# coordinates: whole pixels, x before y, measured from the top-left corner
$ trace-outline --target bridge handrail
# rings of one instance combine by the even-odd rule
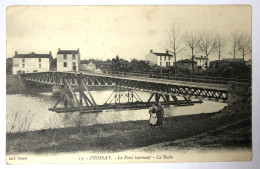
[[[160,79],[173,80],[189,82],[205,83],[216,84],[227,84],[230,82],[247,83],[251,83],[250,79],[245,79],[227,78],[221,77],[201,76],[187,75],[171,74],[167,73],[147,72],[124,72],[114,71],[110,71],[106,73],[113,76],[130,77],[142,77],[147,78]],[[61,72],[54,69],[50,69],[50,72]],[[64,72],[75,72],[73,71],[61,71]],[[96,74],[101,74],[99,73],[93,73]]]
[[[176,75],[167,73],[163,73],[145,72],[123,72],[115,71],[111,71],[107,73],[114,76],[120,76],[129,77],[133,76],[153,78],[157,78],[170,80],[174,80],[192,82],[210,83],[215,84],[226,84],[229,82],[235,82],[246,83],[250,83],[250,79],[245,79],[229,78],[219,77],[203,76],[185,75]]]

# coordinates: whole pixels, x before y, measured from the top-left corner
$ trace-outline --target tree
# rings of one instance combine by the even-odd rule
[[[203,33],[201,36],[200,40],[198,44],[199,44],[198,46],[200,50],[204,53],[207,59],[208,59],[208,57],[212,52],[216,51],[217,45],[217,36],[213,36],[206,33]]]
[[[233,61],[234,63],[236,56],[236,52],[238,49],[238,34],[234,32],[232,33],[231,34],[232,42],[232,46],[233,58],[234,56]]]
[[[181,52],[184,48],[183,43],[183,37],[179,31],[174,27],[176,26],[172,26],[172,28],[170,32],[168,32],[168,40],[166,46],[167,44],[166,48],[169,52],[173,54],[174,58],[175,73],[177,70],[177,64],[176,60],[177,54]]]
[[[12,70],[13,58],[7,58],[6,61],[6,74],[8,75],[12,74]]]
[[[216,53],[217,51],[219,58],[219,62],[221,57],[221,56],[223,52],[226,42],[226,40],[223,36],[217,35],[217,42]]]
[[[184,37],[184,41],[186,46],[191,50],[192,63],[192,67],[193,73],[194,75],[194,67],[193,63],[194,51],[198,46],[200,41],[200,39],[198,35],[194,33],[186,33]]]
[[[244,34],[242,33],[239,37],[237,41],[238,47],[238,51],[242,54],[243,58],[243,61],[246,54],[247,55],[251,50],[251,38],[248,34]]]

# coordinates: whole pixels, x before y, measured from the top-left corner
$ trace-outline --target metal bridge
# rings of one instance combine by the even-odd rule
[[[191,95],[202,99],[205,98],[224,101],[228,100],[228,82],[239,82],[235,79],[232,81],[225,79],[202,77],[168,76],[161,74],[161,75],[150,73],[143,74],[119,72],[111,74],[98,74],[82,72],[39,72],[37,73],[28,73],[20,75],[21,79],[26,81],[30,81],[58,86],[62,86],[63,92],[51,110],[58,112],[75,111],[81,111],[113,108],[118,107],[118,104],[126,108],[135,106],[143,107],[147,107],[150,102],[157,102],[161,99],[163,104],[174,104],[179,105],[197,103],[190,100]],[[115,86],[115,88],[105,105],[96,105],[95,100],[88,89],[89,85],[108,86]],[[139,97],[135,91],[142,91],[151,93],[150,98],[145,102]],[[76,85],[79,92],[79,97],[77,97],[72,86]],[[57,108],[57,106],[64,100],[64,108]],[[176,96],[182,96],[185,100],[178,100]],[[70,107],[66,104],[69,103]]]

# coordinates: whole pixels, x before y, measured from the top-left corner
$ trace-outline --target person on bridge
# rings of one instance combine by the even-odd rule
[[[156,115],[157,113],[157,121],[156,126],[160,126],[158,127],[161,128],[163,127],[163,122],[164,110],[161,104],[162,103],[158,103],[157,110]]]
[[[151,130],[154,130],[155,128],[155,126],[157,122],[157,117],[156,113],[157,111],[157,107],[153,104],[149,109],[150,118],[149,123],[150,128],[151,126]]]

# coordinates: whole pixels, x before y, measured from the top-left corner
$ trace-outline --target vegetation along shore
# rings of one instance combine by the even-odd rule
[[[164,118],[164,128],[151,131],[148,125],[148,120],[123,122],[110,124],[98,124],[90,126],[83,126],[68,128],[52,129],[48,129],[18,133],[7,133],[6,146],[7,154],[20,153],[54,153],[65,152],[88,151],[117,152],[136,148],[140,148],[161,143],[172,142],[166,145],[178,148],[193,148],[200,147],[201,149],[216,148],[246,148],[250,149],[252,144],[251,127],[251,106],[250,101],[242,100],[226,107],[220,111],[215,113],[170,117]]]

